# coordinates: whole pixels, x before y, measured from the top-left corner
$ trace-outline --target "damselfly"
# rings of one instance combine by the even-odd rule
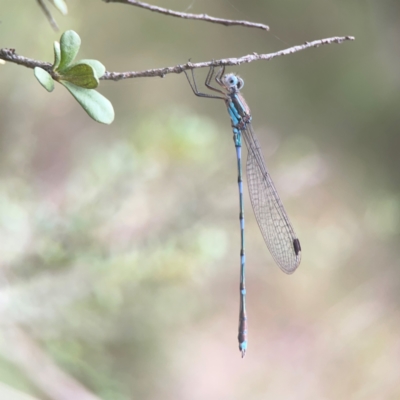
[[[245,277],[244,210],[243,201],[242,166],[241,156],[242,138],[246,144],[248,152],[247,161],[247,175],[248,187],[252,206],[260,229],[268,248],[279,267],[287,274],[293,273],[299,265],[301,260],[301,248],[299,240],[294,231],[268,171],[262,154],[251,124],[251,115],[250,110],[240,92],[244,85],[244,81],[234,73],[224,75],[225,67],[221,67],[215,76],[215,80],[222,90],[211,86],[211,82],[214,75],[214,67],[210,67],[205,83],[206,88],[218,93],[218,95],[202,93],[198,91],[193,71],[192,74],[193,84],[185,70],[186,76],[195,95],[201,97],[224,100],[230,116],[236,150],[238,173],[239,203],[240,210],[239,215],[241,233],[240,266],[240,297],[239,328],[238,332],[239,348],[243,358],[247,349],[247,317],[245,300],[246,296]]]

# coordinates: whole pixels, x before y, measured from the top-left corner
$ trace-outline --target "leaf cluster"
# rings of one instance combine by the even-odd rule
[[[54,41],[54,62],[52,66],[53,75],[42,68],[38,67],[34,69],[35,76],[43,87],[51,93],[54,89],[54,82],[55,80],[64,86],[80,104],[88,114],[92,118],[98,122],[109,124],[114,120],[114,110],[111,102],[95,90],[99,84],[99,78],[104,75],[106,70],[103,64],[97,60],[89,59],[81,60],[74,62],[81,45],[81,40],[79,36],[76,32],[70,30],[63,33],[59,43]]]

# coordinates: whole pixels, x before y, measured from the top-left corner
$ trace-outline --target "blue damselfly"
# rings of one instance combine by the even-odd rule
[[[240,301],[238,343],[243,358],[247,349],[247,326],[245,272],[244,216],[243,195],[241,150],[243,138],[248,150],[247,163],[247,178],[250,197],[255,216],[264,239],[270,252],[278,266],[287,274],[293,273],[299,265],[301,260],[301,248],[299,240],[294,231],[268,171],[259,145],[254,133],[251,123],[252,118],[249,108],[240,92],[245,82],[237,75],[232,72],[224,75],[225,67],[221,67],[215,76],[215,80],[222,90],[211,86],[211,82],[214,75],[214,67],[210,67],[205,83],[206,88],[218,93],[218,95],[202,93],[198,91],[192,68],[192,84],[185,70],[186,76],[195,95],[201,97],[224,100],[230,116],[236,150],[238,174],[239,202],[240,210],[239,214],[241,234],[240,265]]]

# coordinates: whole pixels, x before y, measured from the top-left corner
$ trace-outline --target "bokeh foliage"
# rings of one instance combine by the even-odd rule
[[[229,120],[223,102],[196,99],[182,75],[117,82],[102,82],[100,91],[113,102],[117,117],[111,126],[101,126],[90,119],[64,90],[48,94],[38,86],[31,71],[15,65],[0,65],[0,227],[1,317],[3,332],[16,326],[23,330],[58,366],[104,400],[153,399],[388,399],[399,399],[399,278],[400,166],[399,147],[400,53],[398,49],[400,3],[395,2],[301,1],[172,1],[158,5],[178,10],[267,23],[272,32],[226,27],[165,17],[128,6],[92,1],[68,2],[69,16],[56,19],[62,31],[74,29],[85,44],[80,57],[98,59],[111,71],[140,70],[203,60],[271,52],[310,40],[339,35],[355,35],[355,42],[318,48],[268,62],[253,63],[236,69],[245,81],[244,94],[252,110],[254,124],[270,170],[303,246],[303,263],[292,277],[285,276],[272,262],[254,219],[246,194],[246,215],[250,340],[247,358],[241,361],[236,342],[239,264],[239,231],[235,160]],[[2,17],[0,47],[13,47],[20,55],[43,60],[52,60],[51,43],[58,38],[35,3],[18,0],[0,5]],[[0,343],[0,381],[40,399],[49,398],[20,365],[5,334]],[[207,71],[197,71],[199,82]]]

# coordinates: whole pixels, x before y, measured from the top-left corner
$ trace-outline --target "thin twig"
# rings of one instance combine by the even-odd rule
[[[44,69],[49,72],[50,72],[52,65],[51,63],[39,61],[21,56],[16,53],[14,49],[2,48],[4,49],[0,49],[0,59],[14,63],[25,66],[25,67],[30,68],[40,67]]]
[[[171,67],[146,70],[145,71],[113,72],[106,71],[100,79],[107,80],[112,80],[116,81],[126,79],[148,77],[163,77],[168,74],[173,73],[179,74],[186,70],[216,66],[229,66],[238,65],[255,61],[262,60],[268,61],[277,57],[295,53],[307,49],[335,43],[339,44],[345,41],[352,41],[356,39],[350,35],[343,37],[335,37],[317,40],[288,48],[274,53],[264,54],[259,54],[255,53],[237,58],[229,58],[197,63],[193,63],[189,62]],[[59,76],[51,70],[52,64],[45,62],[38,61],[20,56],[16,54],[14,49],[0,49],[0,59],[18,64],[30,68],[41,67],[50,73],[55,79]]]
[[[156,12],[167,15],[181,18],[185,19],[200,20],[223,25],[228,26],[240,25],[241,26],[257,28],[268,31],[269,30],[269,26],[259,23],[255,23],[247,21],[241,20],[230,20],[212,17],[205,14],[196,14],[180,12],[174,11],[142,2],[134,0],[103,0],[107,3],[120,3],[135,6],[146,9],[151,11]]]
[[[201,68],[205,68],[213,66],[230,66],[253,62],[253,61],[264,60],[268,61],[274,58],[298,52],[309,48],[336,43],[339,44],[345,41],[351,41],[356,39],[350,35],[345,37],[335,37],[307,42],[301,45],[291,47],[274,53],[264,54],[259,54],[255,53],[237,58],[229,58],[197,63],[192,63],[189,61],[185,64],[176,66],[135,72],[106,72],[101,79],[118,81],[123,79],[145,77],[163,77],[167,74],[172,73],[181,73],[186,70]]]
[[[49,22],[55,31],[58,31],[59,29],[59,28],[56,22],[51,13],[45,4],[43,0],[37,0],[38,3],[40,7],[41,7]]]

